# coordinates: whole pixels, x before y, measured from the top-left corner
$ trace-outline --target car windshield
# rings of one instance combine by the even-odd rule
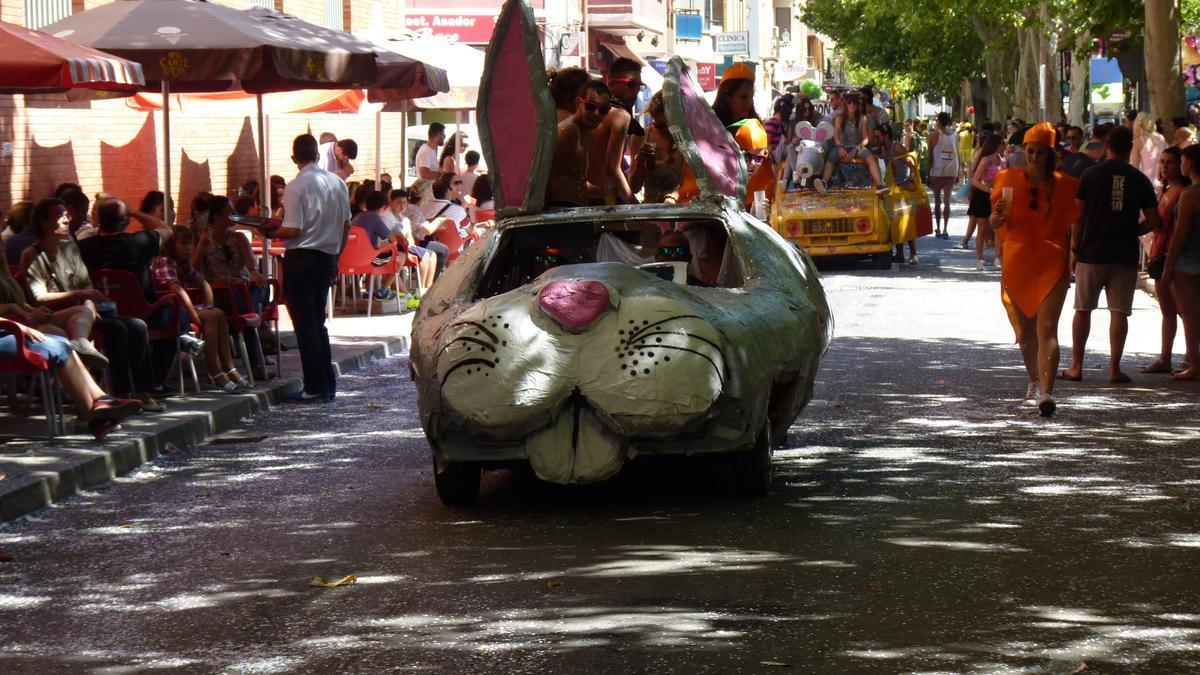
[[[595,221],[587,220],[518,226],[504,230],[495,253],[489,262],[476,296],[483,298],[503,293],[531,282],[550,269],[564,265],[604,262],[616,262],[646,269],[647,274],[663,276],[660,266],[666,263],[687,263],[687,285],[717,287],[740,287],[742,283],[741,264],[732,248],[728,246],[729,232],[721,220],[664,218]]]

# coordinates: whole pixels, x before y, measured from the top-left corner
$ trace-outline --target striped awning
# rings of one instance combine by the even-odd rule
[[[0,92],[32,94],[63,92],[86,95],[129,95],[146,86],[141,66],[137,63],[37,31],[12,24],[0,22]]]

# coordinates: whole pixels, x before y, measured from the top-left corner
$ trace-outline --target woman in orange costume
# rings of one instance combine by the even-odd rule
[[[991,197],[993,208],[990,223],[1004,239],[1005,264],[1002,269],[1002,293],[1017,332],[1018,341],[1029,379],[1025,401],[1036,401],[1041,415],[1049,417],[1056,409],[1052,393],[1059,362],[1058,323],[1069,285],[1069,231],[1079,214],[1076,199],[1078,180],[1055,170],[1055,131],[1051,123],[1041,123],[1026,131],[1023,142],[1028,163],[1025,167],[1002,171],[996,177]]]

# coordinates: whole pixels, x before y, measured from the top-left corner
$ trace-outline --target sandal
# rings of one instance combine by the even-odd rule
[[[249,381],[241,376],[235,368],[225,373],[227,380],[235,384],[240,389],[250,389],[251,387]]]
[[[209,381],[212,386],[223,390],[228,393],[235,393],[239,390],[239,386],[228,378],[228,374],[221,372],[214,376],[209,374]],[[217,382],[217,378],[224,378],[225,382],[221,384]]]
[[[1169,362],[1164,362],[1160,357],[1150,364],[1140,368],[1140,372],[1148,374],[1155,374],[1164,373],[1168,374],[1173,371]]]

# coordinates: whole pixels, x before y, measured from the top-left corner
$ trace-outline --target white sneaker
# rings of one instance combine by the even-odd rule
[[[983,261],[978,259],[977,264],[977,271],[982,272],[986,271],[985,270],[985,266]]]
[[[108,366],[109,362],[108,358],[98,350],[90,340],[85,338],[77,338],[69,341],[69,344],[89,369],[98,368],[104,368]]]
[[[1022,404],[1031,407],[1037,404],[1039,397],[1039,384],[1036,382],[1028,382],[1027,389]]]
[[[818,191],[823,194],[827,192],[827,189],[824,180],[820,178],[815,178],[813,181],[813,187]]]

